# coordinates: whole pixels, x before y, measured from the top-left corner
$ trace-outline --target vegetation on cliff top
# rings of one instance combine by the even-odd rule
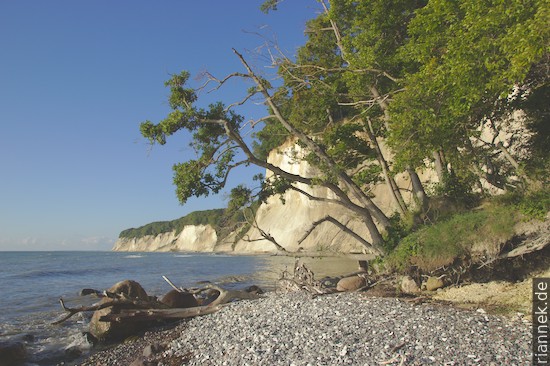
[[[119,238],[127,238],[125,239],[139,238],[150,235],[157,235],[169,232],[174,232],[178,234],[183,230],[184,226],[191,225],[210,225],[217,228],[226,209],[211,209],[213,210],[197,211],[193,212],[181,218],[169,221],[163,221],[150,223],[140,227],[127,229],[120,233]]]

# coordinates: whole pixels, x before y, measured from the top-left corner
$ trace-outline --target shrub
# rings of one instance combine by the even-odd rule
[[[394,250],[385,259],[385,267],[401,272],[405,271],[412,266],[418,267],[421,271],[426,272],[432,271],[440,267],[452,264],[456,259],[469,254],[474,243],[488,241],[492,243],[504,243],[513,236],[513,227],[517,216],[515,211],[502,206],[491,206],[486,209],[457,214],[444,221],[423,228],[405,237]]]

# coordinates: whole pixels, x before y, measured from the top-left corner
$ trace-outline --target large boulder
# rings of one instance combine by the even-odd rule
[[[400,286],[401,292],[405,294],[414,295],[420,293],[421,290],[417,284],[411,276],[403,276],[401,280]]]
[[[163,296],[160,302],[166,305],[171,308],[187,308],[199,306],[198,302],[194,295],[188,292],[183,292],[175,290],[172,290]]]
[[[444,282],[442,278],[436,277],[431,277],[431,276],[427,278],[427,280],[423,283],[422,287],[424,288],[428,291],[434,291],[438,289],[442,288],[445,286]]]
[[[355,291],[365,286],[366,286],[366,280],[364,277],[360,276],[352,276],[348,277],[345,277],[339,280],[337,284],[337,291],[343,292],[348,291],[348,292]]]
[[[121,309],[132,307],[132,304],[119,304],[110,307],[95,311],[89,325],[89,332],[96,338],[101,341],[107,342],[121,340],[145,328],[148,324],[145,322],[110,322],[100,321],[101,316],[120,313]],[[130,299],[148,301],[149,299],[148,295],[139,283],[130,280],[126,280],[118,283],[113,286],[107,291],[114,294],[121,295]],[[102,298],[101,304],[112,301],[112,298]]]

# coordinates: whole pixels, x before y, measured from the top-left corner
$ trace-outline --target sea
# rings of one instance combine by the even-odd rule
[[[0,343],[24,343],[28,354],[27,366],[73,365],[95,349],[86,336],[87,327],[91,313],[80,313],[59,325],[51,325],[65,314],[58,300],[63,299],[67,307],[90,306],[99,300],[95,296],[78,296],[81,290],[87,288],[103,291],[118,282],[127,279],[139,282],[150,296],[161,296],[172,289],[162,276],[166,276],[178,287],[190,288],[204,286],[204,280],[229,289],[243,289],[254,284],[267,291],[274,290],[283,271],[292,272],[296,260],[302,261],[320,278],[326,276],[338,276],[355,271],[357,267],[357,261],[351,258],[335,257],[302,257],[263,255],[252,256],[236,255],[183,253],[177,252],[162,253],[150,252],[145,253],[61,251],[43,252],[0,252]]]

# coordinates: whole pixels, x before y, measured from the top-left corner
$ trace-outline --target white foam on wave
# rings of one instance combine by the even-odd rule
[[[141,258],[145,256],[142,255],[128,255],[123,258]]]

